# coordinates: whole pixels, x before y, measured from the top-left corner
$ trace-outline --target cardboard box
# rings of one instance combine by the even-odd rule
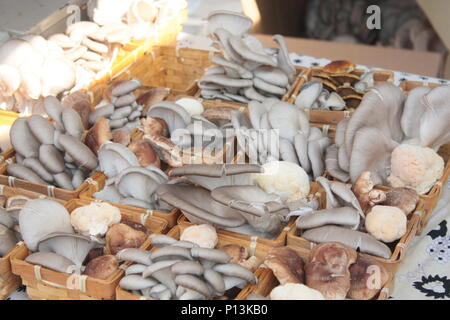
[[[443,66],[443,58],[441,54],[430,52],[422,52],[383,47],[340,43],[299,38],[295,38],[287,37],[286,40],[288,48],[290,52],[333,60],[348,60],[358,64],[385,69],[410,73],[434,77],[439,77]],[[258,35],[258,37],[266,46],[273,47],[274,43],[270,35]]]

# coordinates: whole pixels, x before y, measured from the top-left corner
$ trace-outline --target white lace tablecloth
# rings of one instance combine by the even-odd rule
[[[450,299],[450,183],[446,184],[443,195],[431,217],[429,224],[420,237],[415,237],[402,264],[397,272],[392,299]],[[445,84],[450,84],[450,81],[446,80],[394,71],[395,75],[394,81],[396,85],[406,80]],[[291,59],[295,65],[308,67],[315,66],[322,66],[330,62],[328,59],[323,59],[292,53]],[[193,47],[208,50],[211,42],[203,37],[198,37],[182,34],[179,47]],[[9,298],[16,300],[28,299],[23,286]],[[368,70],[377,69],[364,66],[357,66]]]

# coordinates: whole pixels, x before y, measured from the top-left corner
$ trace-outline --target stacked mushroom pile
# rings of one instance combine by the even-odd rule
[[[24,261],[55,271],[68,274],[77,273],[100,279],[105,280],[118,271],[119,263],[114,257],[116,253],[125,248],[138,248],[148,239],[148,231],[144,226],[127,222],[120,223],[121,219],[120,209],[105,203],[93,203],[87,206],[77,208],[71,214],[59,203],[49,200],[38,199],[29,201],[20,211],[19,220],[20,230],[26,246],[32,252]]]
[[[317,181],[322,185],[326,193],[326,209],[308,213],[299,217],[296,224],[301,236],[306,239],[315,243],[334,242],[340,242],[361,252],[366,253],[387,259],[391,257],[391,251],[385,243],[391,243],[403,237],[407,231],[407,217],[415,210],[419,197],[414,190],[403,188],[395,188],[386,193],[381,190],[375,189],[369,172],[364,172],[359,178],[351,191],[351,186],[338,182],[331,182],[321,176]]]
[[[63,108],[58,100],[53,97],[49,97],[44,100],[46,113],[54,120],[54,124],[38,114],[27,118],[20,118],[15,121],[10,132],[11,143],[16,152],[16,163],[10,164],[7,170],[9,175],[35,183],[46,185],[53,185],[68,190],[73,190],[79,187],[91,172],[97,168],[98,163],[97,158],[87,146],[82,142],[84,127],[80,116],[73,108]]]
[[[326,159],[326,168],[331,176],[345,182],[351,179],[353,183],[365,171],[370,171],[375,184],[388,185],[395,187],[409,187],[421,194],[427,193],[442,176],[444,169],[444,161],[436,152],[442,146],[450,142],[450,136],[448,128],[450,121],[450,86],[443,86],[432,89],[427,87],[418,87],[410,91],[406,100],[404,94],[400,88],[388,83],[383,83],[376,86],[365,95],[361,104],[351,118],[342,120],[338,125],[335,139],[336,143],[328,148]]]
[[[266,49],[257,38],[248,33],[253,25],[252,20],[248,17],[238,13],[226,11],[213,11],[208,18],[207,29],[210,36],[217,41],[221,51],[221,55],[212,57],[212,62],[216,65],[205,70],[205,74],[198,83],[202,96],[207,99],[221,99],[246,103],[252,100],[264,101],[266,97],[282,97],[286,92],[295,79],[296,71],[290,60],[288,51],[283,37],[277,34],[272,38],[278,43],[280,50]]]
[[[364,94],[374,86],[374,72],[367,72],[359,76],[353,73],[355,66],[353,63],[346,61],[334,61],[324,67],[321,71],[314,74],[311,81],[304,84],[301,89],[299,94],[296,98],[295,105],[302,109],[309,109],[332,110],[336,111],[356,109],[359,105]]]
[[[153,165],[142,166],[136,154],[124,145],[110,142],[107,142],[103,144],[98,153],[99,157],[99,169],[106,175],[107,179],[104,189],[94,194],[94,198],[121,204],[135,206],[152,210],[170,210],[171,208],[159,201],[156,197],[155,191],[160,184],[167,183],[168,179],[167,175],[157,167]]]
[[[44,113],[42,102],[42,97],[55,96],[73,87],[76,80],[76,68],[74,63],[65,56],[63,50],[53,42],[45,40],[43,37],[35,35],[26,35],[18,38],[14,38],[3,43],[0,47],[0,93],[1,109],[17,111],[21,113],[28,114],[36,113],[37,114]]]
[[[251,161],[257,160],[257,162],[263,164],[275,160],[283,160],[299,165],[315,179],[319,176],[323,175],[325,168],[324,158],[327,147],[331,144],[331,140],[323,134],[321,130],[310,126],[308,118],[304,111],[289,103],[280,101],[272,98],[268,98],[262,103],[255,101],[251,101],[248,107],[249,111],[250,123],[236,120],[233,122],[240,148],[245,150]]]
[[[305,264],[301,257],[293,250],[288,247],[276,248],[271,251],[264,262],[273,272],[279,283],[271,292],[269,296],[270,300],[342,300],[346,298],[358,300],[368,300],[376,298],[381,290],[392,277],[389,271],[377,260],[367,255],[358,253],[353,249],[341,243],[332,242],[318,245],[313,248],[310,254],[310,261]],[[268,298],[255,294],[250,294],[246,300],[267,300]],[[378,276],[376,284],[369,279],[373,274],[375,269]]]
[[[157,190],[158,197],[172,206],[180,209],[190,222],[197,224],[207,223],[217,227],[232,230],[237,230],[254,235],[258,235],[268,238],[278,234],[289,220],[288,215],[290,211],[303,209],[315,205],[308,202],[306,198],[309,193],[309,184],[306,188],[308,181],[304,176],[298,180],[296,174],[290,182],[285,174],[278,179],[277,172],[273,170],[261,178],[262,168],[257,165],[244,164],[240,165],[224,164],[226,165],[190,165],[173,169],[170,173],[170,177],[183,177],[193,184],[182,183],[161,185]],[[260,181],[261,186],[267,191],[256,185],[255,179]],[[278,182],[288,182],[284,185],[277,186]],[[278,167],[283,168],[283,164]],[[285,200],[290,200],[292,204]]]
[[[205,110],[200,101],[192,98],[183,98],[174,102],[162,101],[151,106],[147,114],[147,118],[141,121],[148,127],[143,129],[146,134],[145,138],[149,140],[155,150],[163,161],[172,167],[179,167],[185,164],[198,163],[205,163],[209,164],[222,163],[226,157],[230,157],[227,151],[232,151],[231,145],[234,138],[234,133],[231,129],[231,117],[232,109],[224,108],[213,108]],[[241,114],[243,112],[235,111]]]
[[[236,263],[231,263],[232,257],[226,252],[218,249],[199,247],[196,243],[185,241],[179,241],[168,236],[156,235],[152,237],[152,244],[158,248],[151,252],[138,250],[126,249],[117,254],[117,259],[136,262],[126,270],[126,276],[120,281],[119,286],[123,289],[132,291],[136,294],[161,300],[193,300],[216,299],[229,295],[229,291],[235,287],[242,288],[248,283],[256,283],[257,279],[250,270]]]
[[[136,96],[132,93],[141,87],[141,83],[139,79],[133,79],[128,81],[118,81],[109,87],[110,93],[107,98],[106,102],[104,101],[91,112],[89,119],[89,123],[91,126],[95,125],[97,121],[103,121],[102,118],[109,120],[109,127],[113,130],[118,130],[122,129],[130,133],[140,125],[139,118],[144,107],[136,103]]]

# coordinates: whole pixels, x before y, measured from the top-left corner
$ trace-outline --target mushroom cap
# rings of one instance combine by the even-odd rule
[[[297,283],[287,283],[287,284],[276,286],[270,293],[270,300],[325,300],[325,299],[321,292],[317,290],[310,288],[305,285]],[[257,297],[257,300],[260,300],[260,297]],[[249,301],[250,294],[247,299]]]
[[[205,189],[193,186],[171,185],[160,185],[157,191],[157,197],[172,206],[180,208],[190,221],[198,224],[207,223],[217,226],[226,227],[237,227],[242,225],[246,222],[241,216],[238,211],[221,204],[213,200],[209,191]]]
[[[109,228],[106,234],[106,247],[105,252],[107,252],[114,255],[126,248],[139,248],[148,238],[146,233],[135,229],[123,223],[117,223]]]
[[[34,137],[42,144],[49,144],[47,145],[53,144],[53,140],[54,134],[55,129],[51,122],[39,115],[33,115],[27,119],[27,123],[30,130]]]
[[[207,20],[207,32],[212,35],[216,30],[220,28],[228,31],[232,34],[236,36],[241,36],[249,32],[253,24],[252,20],[246,15],[231,11],[223,10],[217,10],[209,13]]]
[[[212,190],[218,187],[234,185],[247,185],[252,183],[252,173],[259,173],[263,170],[259,165],[247,164],[204,164],[200,165],[194,164],[172,169],[169,174],[171,177],[178,176],[186,176],[191,181],[209,190]]]
[[[106,280],[112,276],[119,268],[119,264],[113,255],[105,255],[96,258],[92,260],[87,264],[84,274],[91,277],[102,280]]]
[[[77,232],[85,236],[103,237],[107,232],[109,227],[120,222],[121,220],[121,213],[118,208],[107,203],[92,202],[88,205],[77,208],[71,212],[71,224]]]
[[[275,276],[282,285],[289,283],[305,283],[305,275],[303,270],[304,266],[304,262],[300,256],[293,250],[287,247],[279,247],[281,248],[272,249],[266,257],[264,261],[265,265],[272,270]]]
[[[217,245],[218,239],[217,233],[215,228],[210,225],[206,224],[191,226],[183,230],[180,237],[180,241],[186,241],[197,244],[199,247],[208,248],[213,248]]]
[[[70,220],[69,212],[60,204],[50,200],[38,199],[28,201],[21,211],[19,218],[19,223],[22,236],[27,248],[32,251],[36,251],[40,240],[50,234],[57,232],[73,233],[73,229]]]
[[[41,184],[47,184],[40,176],[30,169],[24,166],[25,165],[14,164],[15,163],[8,165],[7,169],[7,173],[12,176],[21,179],[31,182]]]
[[[18,241],[13,231],[2,224],[0,224],[0,257],[6,256],[10,250],[12,250],[16,245]]]
[[[128,197],[143,201],[148,201],[156,190],[160,184],[167,182],[167,179],[149,168],[135,167],[130,167],[121,172],[115,179],[115,185],[119,192],[123,197]]]
[[[427,107],[424,102],[425,102],[424,96],[432,90],[428,87],[424,86],[419,86],[409,91],[405,101],[404,107],[401,120],[401,126],[404,133],[406,137],[411,138],[415,138],[420,136],[420,122],[421,117],[425,112]]]
[[[99,117],[96,121],[92,127],[87,134],[85,139],[85,143],[96,155],[100,148],[106,141],[110,141],[113,139],[113,135],[111,132],[109,124],[109,120],[103,117]]]
[[[90,170],[94,170],[98,167],[98,162],[97,158],[93,152],[87,146],[77,139],[71,136],[67,135],[60,135],[58,141],[61,146],[64,150],[74,161],[77,166]]]
[[[62,116],[62,122],[67,135],[69,135],[76,138],[80,140],[84,132],[84,126],[81,118],[77,111],[73,109],[69,108],[64,108],[62,111],[61,118]]]
[[[313,212],[309,214],[303,215],[298,218],[296,224],[298,229],[309,229],[319,227],[326,225],[338,225],[352,227],[358,227],[360,221],[360,217],[359,213],[356,209],[349,207],[341,207],[339,208],[326,209]]]
[[[31,157],[38,157],[39,153],[39,141],[35,137],[30,129],[27,119],[23,118],[17,118],[12,125],[10,131],[10,138],[11,144],[16,151],[16,152],[20,154],[26,158]]]
[[[321,82],[317,81],[310,81],[302,86],[300,93],[297,97],[295,101],[295,105],[299,108],[304,109],[311,109],[313,104],[319,97],[319,96],[323,90],[323,86]]]
[[[336,60],[331,62],[323,67],[323,71],[330,73],[351,73],[355,68],[355,64],[351,62],[343,60]]]
[[[293,163],[285,161],[276,161],[267,163],[263,167],[264,173],[254,174],[254,178],[258,186],[266,192],[270,194],[275,194],[281,197],[282,201],[292,201],[304,199],[309,195],[310,191],[309,177],[305,171],[299,166]]]
[[[361,252],[381,257],[387,259],[391,257],[392,253],[388,246],[374,238],[372,235],[362,232],[356,231],[341,227],[329,225],[305,231],[302,235],[303,238],[316,243],[339,242],[354,249],[359,249]]]
[[[279,196],[267,193],[257,186],[225,186],[214,189],[211,193],[212,198],[222,204],[234,209],[246,212],[256,216],[263,216],[269,213],[274,213],[283,210],[287,208],[281,200]]]
[[[294,142],[294,138],[296,134],[300,131],[304,133],[305,135],[309,136],[309,120],[303,112],[299,110],[291,104],[286,102],[279,102],[274,104],[271,109],[268,113],[268,120],[270,124],[271,128],[279,130],[280,137],[289,140],[290,142]]]
[[[407,230],[407,220],[406,216],[403,211],[396,207],[384,206],[374,206],[371,211],[367,214],[365,222],[365,226],[368,232],[372,235],[377,239],[382,241],[386,243],[390,243],[394,241],[399,239],[406,234]]]

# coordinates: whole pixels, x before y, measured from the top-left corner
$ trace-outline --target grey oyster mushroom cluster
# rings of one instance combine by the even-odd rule
[[[249,116],[249,120],[242,117],[233,121],[238,143],[241,149],[245,151],[251,160],[257,159],[259,164],[264,164],[276,160],[281,160],[291,162],[300,166],[315,179],[323,174],[325,170],[325,152],[331,141],[320,129],[310,126],[308,117],[303,110],[287,102],[284,102],[274,98],[267,98],[264,102],[252,101],[248,104]],[[279,137],[274,131],[277,130]]]
[[[70,214],[65,207],[58,203],[50,200],[38,199],[28,201],[20,212],[19,219],[19,225],[23,240],[28,249],[32,252],[24,261],[44,267],[58,272],[67,273],[81,272],[84,261],[91,249],[101,246],[101,244],[86,237],[76,233],[72,227]]]
[[[295,80],[296,70],[290,59],[288,50],[283,37],[277,34],[272,38],[279,46],[278,50],[266,48],[255,36],[248,34],[254,22],[248,17],[238,13],[227,11],[214,11],[208,16],[207,32],[216,42],[220,49],[222,55],[217,55],[212,58],[214,66],[207,69],[204,75],[198,82],[202,97],[208,99],[220,99],[247,103],[252,100],[262,101],[268,97],[282,97],[288,90]]]
[[[44,113],[42,102],[43,97],[50,96],[55,96],[73,87],[76,81],[76,68],[72,61],[66,58],[62,49],[53,42],[45,40],[42,36],[34,35],[23,35],[16,38],[12,38],[0,45],[0,83],[2,89],[0,93],[0,108],[4,110],[10,110],[27,114],[40,113]]]
[[[124,249],[115,256],[120,261],[130,261],[135,263],[126,269],[126,276],[118,283],[121,288],[142,296],[160,300],[207,300],[224,296],[227,290],[237,287],[242,288],[248,283],[256,283],[257,279],[250,270],[236,263],[229,263],[232,258],[229,254],[222,250],[200,247],[194,243],[186,241],[179,241],[166,235],[153,235],[152,240],[153,245],[157,247],[152,252],[133,249]]]
[[[145,121],[149,126],[145,136],[150,142],[155,150],[163,161],[173,167],[179,167],[184,164],[197,163],[206,163],[210,164],[223,162],[225,157],[231,157],[231,154],[226,153],[227,150],[232,151],[230,147],[235,136],[230,123],[231,117],[231,110],[227,108],[213,108],[205,110],[201,102],[196,99],[185,97],[174,102],[168,101],[162,101],[155,104],[150,107]],[[163,127],[157,131],[156,127]]]
[[[139,118],[144,107],[136,102],[136,96],[132,93],[142,86],[140,79],[133,79],[126,81],[119,81],[112,86],[110,99],[109,103],[104,101],[95,108],[91,113],[89,117],[89,125],[93,126],[99,118],[105,118],[109,120],[109,126],[112,131],[122,129],[130,133],[141,124]]]
[[[246,164],[225,164],[223,165],[189,165],[171,170],[170,176],[182,178],[174,183],[162,185],[156,191],[159,198],[174,207],[179,208],[189,221],[196,224],[210,224],[216,227],[229,230],[238,230],[237,228],[247,226],[251,228],[245,232],[268,236],[277,235],[288,222],[289,207],[278,194],[266,192],[254,182],[255,176],[263,172],[261,166]]]
[[[161,210],[170,210],[171,208],[157,199],[155,191],[160,185],[168,182],[168,177],[162,170],[152,165],[142,167],[136,155],[128,148],[121,144],[110,142],[105,142],[100,149],[98,153],[99,159],[99,168],[105,174],[107,178],[104,189],[94,194],[95,199],[108,201],[152,210],[156,209]]]
[[[30,199],[28,197],[20,195],[6,197],[2,195],[1,200],[3,204],[0,208],[0,257],[7,255],[16,245],[22,238],[19,227],[19,215],[21,210]]]
[[[444,161],[437,153],[440,147],[450,142],[450,136],[448,128],[450,121],[450,109],[448,103],[450,95],[450,86],[443,86],[432,89],[427,87],[418,87],[410,91],[405,99],[405,93],[398,87],[389,83],[383,83],[377,85],[366,94],[358,108],[351,118],[342,120],[338,125],[334,144],[328,147],[326,157],[326,169],[331,176],[344,182],[351,180],[353,184],[363,171],[370,171],[374,184],[387,185],[394,187],[409,187],[421,194],[427,193],[437,181],[442,177],[444,168]]]
[[[82,141],[85,128],[79,114],[73,108],[63,108],[59,100],[53,97],[46,97],[45,102],[46,113],[55,121],[53,123],[39,115],[34,115],[28,118],[18,118],[11,127],[10,135],[11,143],[16,152],[16,163],[9,164],[7,171],[9,175],[17,178],[44,185],[53,185],[68,190],[73,190],[79,187],[92,171],[96,169],[98,165],[97,157],[93,153]]]

